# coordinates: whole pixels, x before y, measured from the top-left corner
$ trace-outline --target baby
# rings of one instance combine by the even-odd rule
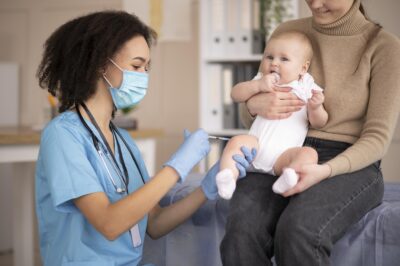
[[[239,174],[231,157],[241,151],[240,147],[244,145],[250,148],[256,148],[258,152],[250,171],[263,172],[279,176],[273,187],[274,193],[282,194],[295,186],[299,178],[294,169],[298,166],[305,164],[317,163],[318,156],[315,150],[309,147],[302,147],[308,128],[308,122],[314,128],[322,128],[328,120],[328,115],[323,106],[324,96],[321,89],[314,81],[311,75],[307,73],[312,57],[312,45],[305,34],[295,31],[291,31],[275,35],[268,41],[260,67],[260,71],[253,80],[239,83],[233,87],[231,95],[235,102],[245,102],[255,94],[273,91],[275,87],[290,87],[292,92],[300,99],[307,103],[300,111],[294,112],[289,118],[277,120],[269,120],[258,115],[251,127],[248,135],[239,135],[230,139],[223,152],[220,164],[221,170],[216,177],[219,195],[223,198],[230,199],[236,187],[236,181]]]

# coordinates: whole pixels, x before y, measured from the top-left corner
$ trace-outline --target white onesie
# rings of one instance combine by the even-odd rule
[[[274,175],[273,166],[280,155],[289,148],[298,147],[302,146],[307,133],[308,127],[307,109],[305,105],[302,109],[292,114],[289,118],[277,120],[269,120],[259,116],[257,116],[250,129],[249,134],[258,138],[259,148],[256,158],[253,162],[251,171],[264,172]],[[293,81],[288,84],[277,85],[281,87],[288,87],[292,88],[291,92],[293,93],[306,103],[312,96],[312,90],[323,90],[314,81],[314,80],[310,74],[306,73],[301,80],[297,80]],[[259,72],[254,79],[254,80],[262,78],[262,73]]]

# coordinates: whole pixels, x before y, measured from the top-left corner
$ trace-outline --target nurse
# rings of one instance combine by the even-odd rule
[[[124,12],[108,11],[94,13],[69,21],[56,30],[45,43],[43,56],[38,72],[39,85],[60,99],[60,115],[51,121],[43,131],[36,171],[36,208],[39,227],[41,255],[44,265],[108,265],[138,265],[141,259],[145,231],[153,238],[161,237],[189,218],[207,199],[215,199],[217,195],[215,176],[219,169],[219,164],[214,165],[202,181],[201,186],[179,202],[162,209],[157,203],[178,182],[183,182],[191,169],[209,152],[208,134],[200,129],[190,134],[186,130],[184,142],[164,165],[163,169],[150,179],[137,146],[126,131],[116,128],[111,121],[115,110],[136,105],[143,99],[147,90],[150,59],[150,47],[155,38],[155,33],[135,16]],[[243,148],[244,155],[235,156],[238,168],[243,176],[248,165],[256,153]]]

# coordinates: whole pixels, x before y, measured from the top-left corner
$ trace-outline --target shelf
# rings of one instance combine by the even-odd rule
[[[253,54],[255,55],[239,56],[231,56],[221,57],[217,57],[211,56],[213,57],[207,57],[207,56],[202,60],[208,63],[228,63],[247,62],[260,62],[262,58],[263,55],[261,54]]]
[[[224,130],[208,131],[209,136],[210,135],[217,136],[225,136],[230,137],[238,135],[248,134],[249,130],[243,129],[222,129]]]

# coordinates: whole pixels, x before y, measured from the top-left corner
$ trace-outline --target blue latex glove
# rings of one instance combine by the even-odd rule
[[[218,191],[216,183],[216,178],[215,178],[217,174],[220,170],[220,161],[213,165],[201,182],[201,186],[204,193],[206,197],[210,200],[214,200],[218,198]],[[246,170],[250,165],[250,164],[254,159],[258,151],[254,148],[250,151],[247,147],[243,146],[241,148],[243,155],[237,154],[232,157],[236,162],[236,166],[239,172],[239,178],[242,178],[246,176]]]
[[[199,129],[191,134],[188,130],[184,130],[184,134],[185,140],[178,149],[172,156],[164,165],[172,167],[178,173],[180,177],[180,182],[184,181],[184,180],[193,167],[202,159],[207,155],[210,149],[210,146],[208,138],[208,134],[202,129]]]

